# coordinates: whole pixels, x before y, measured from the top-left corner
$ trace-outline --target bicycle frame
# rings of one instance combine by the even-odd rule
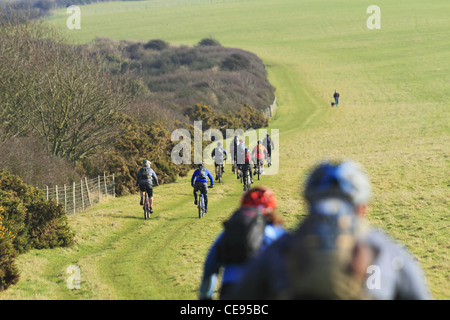
[[[144,215],[144,219],[149,219],[149,213],[150,209],[149,202],[149,197],[147,192],[145,190],[145,194],[144,198],[145,200],[143,205]]]

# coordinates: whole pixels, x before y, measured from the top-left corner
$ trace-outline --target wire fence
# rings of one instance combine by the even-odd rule
[[[268,108],[263,111],[264,116],[268,119],[269,119],[274,115],[277,105],[276,97],[275,97],[273,102]]]
[[[114,174],[108,176],[105,174],[102,176],[98,176],[97,178],[89,179],[85,178],[81,179],[79,183],[74,182],[72,185],[66,185],[60,186],[56,185],[52,187],[47,186],[39,189],[43,191],[47,200],[52,199],[56,200],[59,204],[63,204],[67,214],[74,214],[82,212],[93,206],[95,204],[108,197],[115,197],[115,187]]]

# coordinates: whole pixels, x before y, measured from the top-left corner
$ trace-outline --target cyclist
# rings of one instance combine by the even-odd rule
[[[198,169],[195,170],[191,178],[191,185],[194,189],[193,194],[194,192],[194,204],[197,205],[197,192],[199,191],[203,194],[204,198],[205,206],[205,212],[207,212],[208,204],[208,187],[207,178],[211,179],[210,180],[210,187],[212,188],[214,185],[214,181],[212,176],[208,169],[205,168],[203,162],[198,164]]]
[[[220,270],[223,269],[222,280],[220,292],[220,299],[227,299],[232,292],[235,284],[239,281],[248,260],[238,264],[227,264],[221,261],[219,250],[224,237],[224,232],[221,232],[209,250],[204,265],[204,269],[201,284],[199,290],[199,299],[211,299],[217,284],[217,278]],[[264,186],[258,186],[248,191],[242,196],[239,210],[245,210],[249,208],[253,208],[257,209],[263,214],[265,226],[263,235],[258,251],[262,251],[274,241],[285,233],[280,216],[276,213],[277,202],[273,191]]]
[[[227,154],[226,150],[222,147],[222,143],[220,142],[218,142],[217,147],[212,150],[211,156],[215,161],[215,169],[216,179],[214,180],[218,180],[218,172],[219,168],[227,158]],[[222,166],[222,173],[226,172],[224,166]]]
[[[144,192],[148,192],[149,201],[150,213],[153,213],[152,204],[153,206],[153,183],[152,185],[153,179],[158,187],[159,183],[155,171],[151,168],[150,169],[151,162],[148,160],[143,160],[143,167],[138,171],[137,175],[137,179],[136,186],[139,186],[140,192],[140,205],[143,205],[143,196]]]
[[[239,168],[240,174],[239,172],[239,177],[245,177],[245,174],[247,171],[250,176],[250,180],[252,181],[253,184],[252,165],[252,160],[250,156],[250,152],[249,152],[247,147],[245,145],[244,147],[244,151],[242,152],[243,156],[244,159],[242,164],[238,166],[240,167]]]
[[[237,144],[236,157],[236,166],[237,178],[238,180],[242,173],[243,172],[239,172],[241,168],[242,164],[246,163],[245,162],[245,149],[247,148],[244,142],[244,139],[240,139],[239,142],[238,146]]]
[[[271,161],[272,150],[274,150],[274,143],[269,134],[268,132],[266,135],[266,136],[263,141],[263,145],[265,146],[267,150],[268,164],[270,165],[272,164]]]
[[[303,261],[308,262],[299,251],[292,255],[304,232],[302,222],[294,233],[283,236],[249,265],[235,291],[234,299],[290,299],[298,294],[298,290],[302,290],[301,295],[321,299],[338,299],[344,296],[355,297],[354,293],[363,292],[363,296],[373,299],[388,300],[411,300],[432,299],[422,268],[404,246],[400,245],[379,229],[365,227],[364,244],[367,250],[353,252],[351,264],[343,269],[341,264],[335,270],[334,277],[328,277],[329,283],[322,281],[326,275],[320,273],[328,266],[335,265],[320,263],[305,274],[308,278],[303,278],[302,273],[294,274]],[[370,182],[362,167],[350,160],[337,163],[326,162],[320,164],[313,169],[305,184],[304,196],[308,204],[309,213],[305,221],[317,219],[331,219],[339,215],[349,215],[344,224],[329,225],[327,229],[316,229],[324,235],[333,235],[340,228],[366,224],[367,205],[371,194]],[[360,267],[368,265],[377,267],[378,285],[369,284],[367,269]],[[340,242],[342,246],[356,243],[347,241]],[[308,244],[320,243],[317,237]],[[292,261],[297,256],[297,265]],[[290,249],[291,254],[289,259],[287,253]],[[333,289],[329,284],[334,281]],[[318,250],[316,256],[320,258]]]
[[[253,159],[256,159],[254,160],[255,166],[255,170],[254,174],[256,174],[256,166],[258,166],[259,164],[260,169],[260,173],[263,174],[265,172],[263,171],[264,165],[264,157],[267,156],[267,150],[264,145],[263,145],[261,140],[258,140],[257,144],[253,150],[252,153]]]

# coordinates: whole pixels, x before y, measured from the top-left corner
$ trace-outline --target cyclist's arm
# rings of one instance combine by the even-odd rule
[[[224,233],[222,232],[211,247],[208,253],[207,257],[205,261],[202,279],[199,290],[199,299],[211,299],[216,287],[217,283],[217,278],[221,265],[218,260],[217,247]]]
[[[214,180],[213,177],[209,171],[208,169],[207,171],[207,176],[209,177],[211,186],[215,185],[214,184]]]
[[[198,170],[199,169],[195,170],[191,178],[191,186],[194,186],[194,181],[196,177],[198,174]]]
[[[159,185],[158,179],[156,174],[153,170],[152,175],[152,176],[157,186]]]
[[[214,158],[215,154],[215,148],[214,148],[211,154],[211,158]]]

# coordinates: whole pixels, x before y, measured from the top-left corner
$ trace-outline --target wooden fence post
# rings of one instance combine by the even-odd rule
[[[104,180],[105,194],[108,195],[107,187],[106,180],[106,174],[104,171]]]
[[[56,198],[55,196],[56,199],[56,202],[59,203],[58,187],[56,184],[55,189]]]
[[[88,182],[87,178],[85,176],[85,181],[87,192],[89,204],[90,207],[92,207],[92,201],[91,203],[90,193],[89,189]]]
[[[64,208],[67,213],[67,195],[66,184],[64,184]]]
[[[101,197],[101,180],[99,174],[97,180],[98,178],[98,200],[100,203]]]
[[[83,212],[85,210],[84,201],[83,188],[82,184],[82,180],[80,180],[80,186],[81,196],[82,208]]]
[[[76,185],[74,181],[73,183],[73,214],[76,214],[76,200],[75,202],[76,196]]]
[[[113,197],[115,197],[115,183],[114,172],[112,175],[112,181],[113,193]]]

